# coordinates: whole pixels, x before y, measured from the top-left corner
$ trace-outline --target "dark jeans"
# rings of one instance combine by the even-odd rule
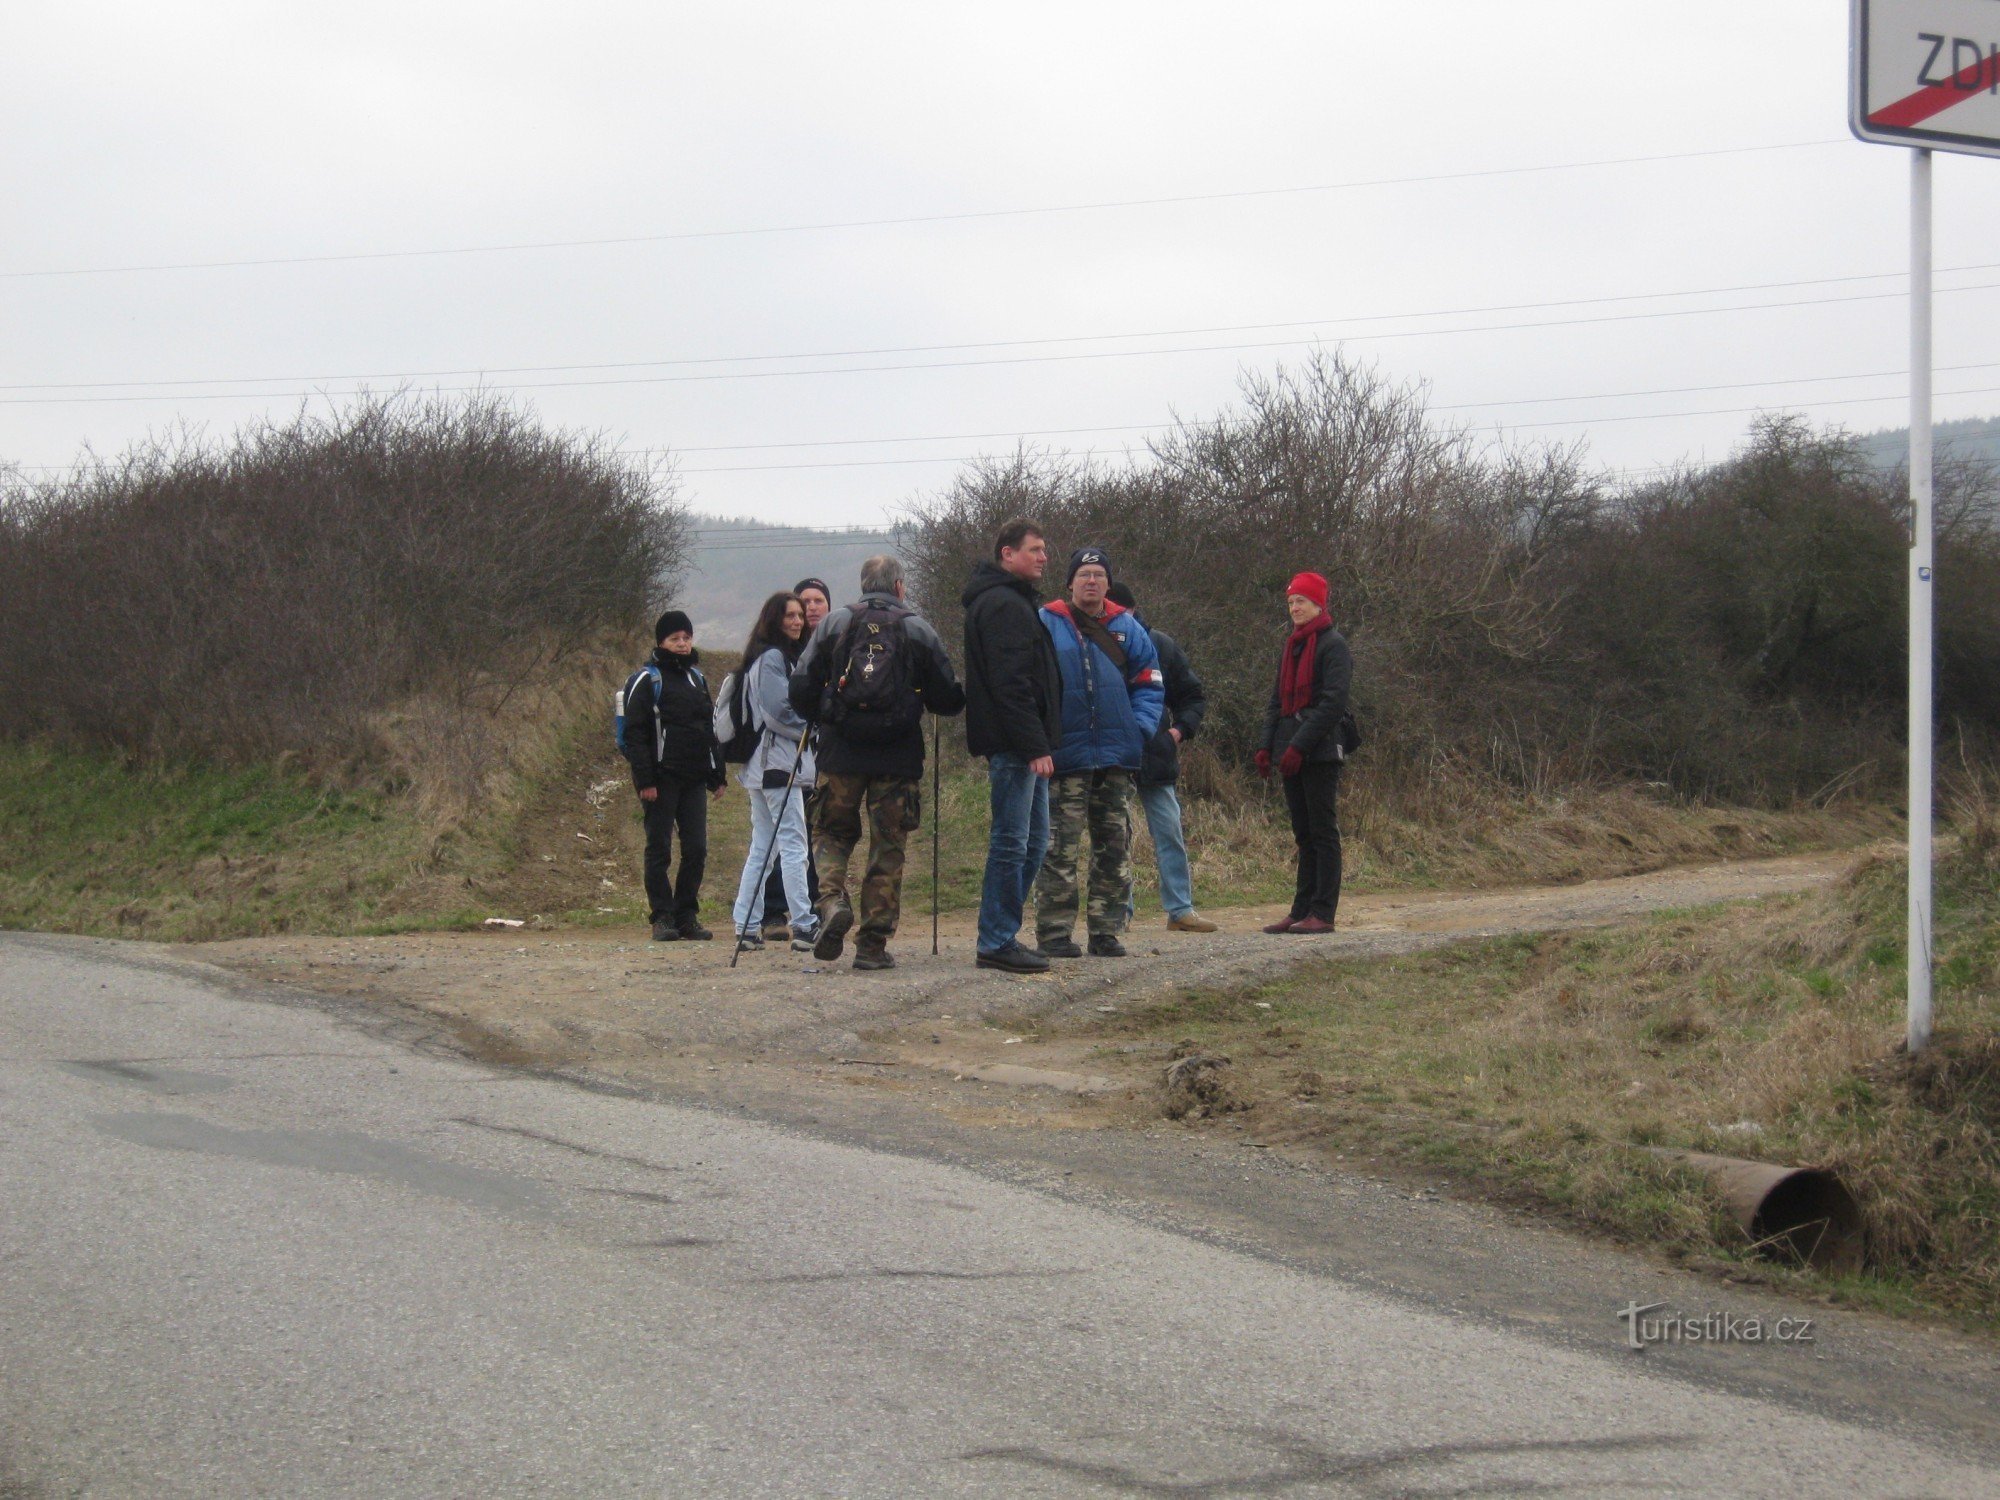
[[[1336,797],[1341,767],[1339,763],[1307,764],[1297,776],[1283,779],[1283,787],[1297,848],[1296,889],[1289,917],[1296,921],[1312,915],[1330,923],[1335,919],[1342,877],[1342,846],[1337,820]]]
[[[644,867],[644,882],[649,902],[651,922],[684,925],[695,920],[707,853],[707,804],[710,790],[702,780],[661,776],[656,801],[641,804],[647,839]],[[678,829],[682,850],[677,878],[669,885],[672,839]]]
[[[782,873],[774,864],[766,885],[762,924],[768,927],[783,926],[788,923],[788,902],[783,888]],[[815,910],[821,895],[816,867],[809,848],[807,866],[808,896]],[[809,920],[800,914],[796,921],[803,923]]]

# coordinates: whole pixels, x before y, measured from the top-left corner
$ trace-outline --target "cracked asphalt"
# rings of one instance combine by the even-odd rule
[[[824,1072],[731,1066],[678,1091],[507,1068],[467,1057],[435,1014],[245,980],[181,956],[100,942],[0,936],[0,1495],[1095,1494],[2000,1494],[1991,1347],[1830,1313],[1814,1345],[1625,1352],[1613,1309],[1663,1293],[1691,1312],[1777,1304],[1385,1184],[1313,1172],[1270,1153],[1123,1133],[1007,1128],[1013,1103],[938,1112]]]

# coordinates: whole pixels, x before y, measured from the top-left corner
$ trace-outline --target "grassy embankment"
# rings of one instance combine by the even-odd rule
[[[1937,893],[1937,1043],[1913,1065],[1899,1050],[1903,1020],[1903,864],[1876,859],[1839,889],[1748,905],[1669,913],[1611,929],[1470,943],[1413,957],[1316,962],[1281,983],[1193,994],[1090,1028],[1128,1044],[1136,1036],[1226,1054],[1228,1099],[1197,1128],[1241,1127],[1260,1140],[1313,1142],[1348,1159],[1450,1178],[1736,1275],[1769,1275],[1866,1305],[1939,1314],[2000,1329],[2000,840],[1989,815],[1962,824],[1963,842],[1940,866]],[[1835,1168],[1862,1202],[1869,1240],[1867,1273],[1835,1283],[1760,1263],[1704,1178],[1645,1151],[1653,1146]]]
[[[455,778],[429,766],[420,744],[397,753],[394,771],[330,782],[287,767],[133,766],[98,753],[0,742],[0,925],[183,941],[283,931],[358,932],[469,925],[491,914],[581,926],[644,920],[639,874],[643,837],[623,763],[610,748],[599,692],[577,690],[536,734],[518,730],[481,792],[439,791]],[[1456,787],[1436,800],[1385,797],[1371,788],[1363,766],[1345,812],[1351,888],[1483,886],[1571,880],[1704,860],[1853,844],[1896,831],[1889,814],[1856,806],[1775,813],[1677,804],[1617,789],[1528,801]],[[1223,795],[1187,801],[1186,816],[1200,905],[1215,908],[1288,900],[1291,847],[1281,805],[1266,787],[1223,779]],[[987,839],[985,782],[945,732],[940,900],[948,913],[975,910]],[[712,921],[733,895],[747,841],[747,799],[735,786],[710,808],[711,846],[703,909]],[[905,882],[911,912],[928,909],[932,856],[930,786],[925,786],[926,826],[910,848]],[[1150,846],[1136,817],[1139,922],[1159,920]]]

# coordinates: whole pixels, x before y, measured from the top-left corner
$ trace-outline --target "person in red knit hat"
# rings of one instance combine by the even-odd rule
[[[1294,626],[1283,648],[1255,762],[1259,775],[1268,779],[1275,764],[1281,777],[1297,849],[1295,895],[1288,917],[1261,929],[1270,934],[1321,934],[1333,931],[1341,882],[1342,852],[1336,810],[1338,784],[1346,753],[1357,741],[1349,711],[1353,655],[1328,615],[1329,584],[1321,574],[1301,571],[1286,586],[1287,607]]]

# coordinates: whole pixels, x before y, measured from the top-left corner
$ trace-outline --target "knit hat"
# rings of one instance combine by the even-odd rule
[[[1136,609],[1136,600],[1130,586],[1121,581],[1110,585],[1107,591],[1107,598],[1112,602],[1127,610]]]
[[[1323,576],[1315,572],[1300,572],[1294,576],[1286,586],[1286,596],[1298,595],[1308,598],[1322,610],[1326,610],[1330,591],[1329,583]]]
[[[829,587],[821,580],[815,577],[808,577],[801,580],[793,586],[792,592],[796,595],[801,595],[808,589],[815,589],[830,602],[833,596]]]
[[[1108,554],[1102,547],[1086,546],[1077,549],[1070,555],[1065,583],[1073,582],[1076,573],[1084,566],[1095,565],[1103,567],[1108,578],[1112,572]]]
[[[656,643],[677,632],[686,632],[692,635],[692,623],[688,615],[683,611],[670,609],[662,614],[656,623],[654,638]]]

